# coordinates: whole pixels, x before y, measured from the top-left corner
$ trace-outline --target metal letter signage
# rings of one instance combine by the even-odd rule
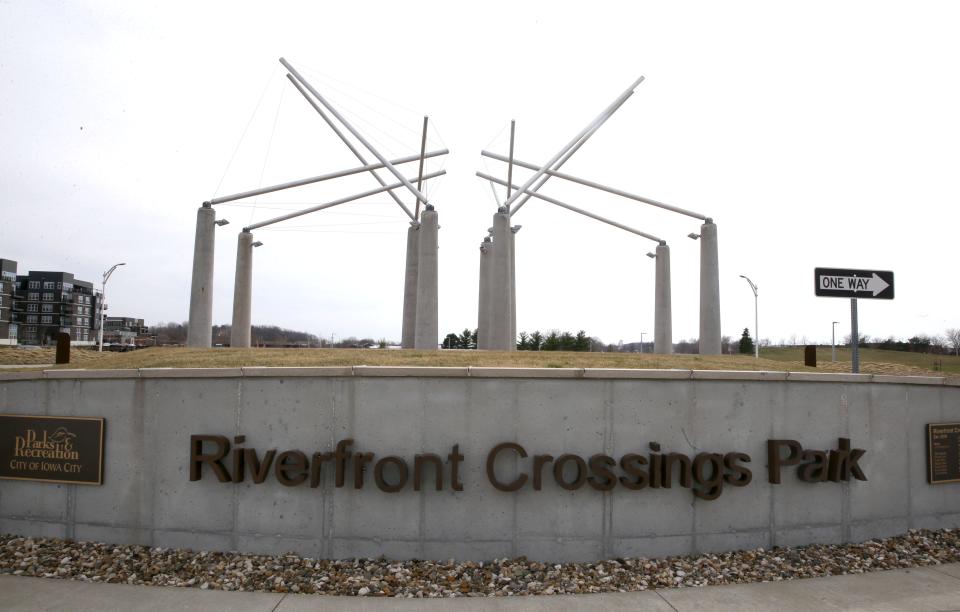
[[[960,423],[927,424],[928,476],[928,483],[933,484],[960,482]]]
[[[85,417],[59,417],[0,414],[0,478],[22,480],[33,480],[60,483],[101,485],[103,477],[103,455],[105,419]]]
[[[823,297],[860,298],[867,299],[894,299],[894,273],[890,271],[858,270],[853,269],[815,268],[815,295]]]

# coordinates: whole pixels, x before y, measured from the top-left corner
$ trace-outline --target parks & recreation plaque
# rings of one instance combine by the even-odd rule
[[[61,417],[7,414],[0,414],[0,478],[8,479],[41,481],[59,483],[101,485],[103,478],[103,454],[105,419],[90,417]]]

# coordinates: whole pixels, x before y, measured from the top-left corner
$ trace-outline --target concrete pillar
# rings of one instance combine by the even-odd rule
[[[660,244],[656,248],[655,303],[654,342],[654,353],[661,354],[672,354],[672,315],[671,292],[670,259],[670,249],[666,244]]]
[[[198,208],[193,263],[188,328],[187,345],[193,347],[210,348],[212,339],[212,290],[214,266],[215,210],[205,202],[202,208]]]
[[[478,303],[477,348],[485,351],[489,347],[490,313],[491,306],[490,280],[492,257],[492,245],[491,238],[486,236],[480,246],[479,292]]]
[[[720,311],[718,250],[717,227],[711,220],[707,220],[701,227],[700,314],[699,352],[703,355],[721,354],[721,322]]]
[[[516,318],[516,285],[515,262],[515,237],[521,226],[511,226],[510,239],[510,280],[509,284],[510,290],[510,310],[511,348],[508,350],[516,350],[517,337]]]
[[[417,287],[414,349],[438,350],[438,215],[432,205],[426,205],[421,215],[419,235]]]
[[[231,329],[231,347],[238,348],[249,348],[251,344],[251,323],[253,235],[249,231],[244,231],[239,234],[238,238],[232,324]]]
[[[419,223],[411,223],[407,233],[406,260],[404,283],[402,330],[401,347],[405,349],[412,349],[414,346],[417,300],[418,257],[419,245]]]
[[[510,219],[504,207],[493,217],[493,243],[490,282],[490,296],[491,294],[489,349],[504,351],[515,350],[515,342],[511,337],[512,329],[511,316],[512,312],[511,303],[512,298],[511,271],[511,236]]]

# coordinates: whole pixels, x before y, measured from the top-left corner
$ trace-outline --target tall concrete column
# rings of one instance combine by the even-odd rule
[[[717,227],[709,218],[701,227],[700,314],[699,352],[703,355],[721,354],[721,328],[720,311],[718,250]]]
[[[655,301],[654,343],[654,353],[661,354],[672,354],[672,314],[671,291],[670,254],[669,246],[660,243],[656,248]]]
[[[515,262],[515,237],[521,226],[517,225],[511,227],[510,237],[510,280],[509,284],[510,290],[510,310],[511,348],[508,350],[516,350],[517,335],[516,320],[516,285]]]
[[[187,345],[191,347],[210,348],[212,339],[212,289],[214,268],[215,212],[208,202],[197,210],[197,217],[191,287]]]
[[[417,300],[418,257],[419,245],[419,223],[412,222],[407,233],[406,258],[404,284],[402,331],[401,347],[405,349],[414,349]]]
[[[438,345],[438,215],[432,205],[426,205],[421,215],[419,235],[417,287],[414,348],[419,349],[436,350]]]
[[[492,245],[491,238],[486,236],[480,246],[479,292],[478,303],[477,348],[483,350],[489,349],[490,311],[491,305],[490,280],[492,257]]]
[[[512,329],[511,316],[512,287],[511,282],[511,237],[510,218],[504,207],[493,217],[493,243],[490,282],[490,296],[491,294],[489,349],[504,351],[515,350],[515,342],[511,338]]]
[[[242,231],[238,237],[232,324],[231,331],[231,347],[238,348],[249,348],[251,344],[251,312],[252,290],[252,267],[253,235],[248,231]]]

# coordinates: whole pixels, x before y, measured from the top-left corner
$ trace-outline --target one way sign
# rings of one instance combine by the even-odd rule
[[[825,268],[815,268],[815,296],[830,297],[882,299],[894,299],[894,275],[892,271],[883,271]]]

